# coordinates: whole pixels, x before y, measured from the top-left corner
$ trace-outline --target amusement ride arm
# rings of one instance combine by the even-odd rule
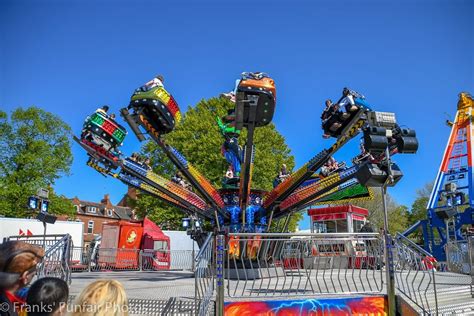
[[[250,102],[249,113],[249,122],[251,122],[247,127],[248,132],[246,141],[245,146],[243,165],[241,172],[240,185],[239,191],[240,201],[239,201],[242,214],[242,225],[245,225],[246,214],[245,213],[248,202],[249,196],[252,177],[253,166],[254,158],[254,148],[253,144],[254,140],[255,122],[257,106],[257,102]],[[244,99],[244,95],[242,92],[238,92],[236,98],[237,102],[249,102]]]
[[[361,110],[353,119],[352,124],[348,124],[341,134],[342,136],[337,139],[336,143],[332,145],[329,149],[325,149],[318,154],[270,192],[266,196],[263,205],[267,213],[272,212],[278,212],[279,205],[287,198],[298,189],[303,182],[307,180],[320,168],[326,163],[329,158],[351,139],[359,133],[366,120],[366,110]]]
[[[122,173],[128,174],[140,180],[144,183],[169,196],[173,200],[179,203],[181,206],[190,211],[195,212],[208,218],[212,218],[213,216],[209,209],[209,206],[196,194],[167,179],[155,174],[150,170],[145,169],[135,162],[128,160],[123,160],[121,165],[122,169]]]
[[[306,203],[298,207],[296,211],[298,211],[310,206],[320,205],[335,204],[340,204],[349,203],[355,201],[365,201],[373,199],[373,192],[371,188],[364,186],[358,182],[357,178],[352,178],[329,191]]]
[[[190,208],[184,205],[176,200],[172,198],[167,194],[157,189],[153,186],[145,182],[138,177],[129,173],[124,172],[114,173],[102,167],[91,161],[86,164],[94,169],[104,176],[111,176],[121,181],[125,184],[133,187],[162,200],[171,205],[179,208],[189,214],[193,214],[197,212],[203,216],[207,217],[212,216],[205,213],[194,207]]]
[[[187,161],[184,156],[171,146],[166,144],[159,133],[158,133],[143,115],[130,115],[126,109],[122,109],[121,113],[124,118],[129,124],[131,126],[135,125],[136,128],[131,128],[136,134],[138,129],[135,122],[142,126],[146,130],[150,136],[162,149],[170,160],[190,183],[201,195],[207,203],[211,205],[214,209],[217,212],[226,219],[230,216],[223,210],[224,206],[224,203],[217,190],[200,172]]]
[[[307,204],[336,188],[340,185],[355,177],[359,168],[357,165],[352,167],[331,175],[317,182],[311,184],[301,189],[296,191],[281,203],[278,210],[274,212],[273,218],[277,219],[285,215],[290,212],[300,209]]]

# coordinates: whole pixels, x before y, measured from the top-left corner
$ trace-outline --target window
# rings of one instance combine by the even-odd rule
[[[331,221],[326,221],[327,233],[337,233],[336,222],[337,221],[329,220]]]
[[[88,205],[87,210],[90,214],[91,213],[96,214],[97,212],[97,207],[89,206]]]
[[[106,209],[107,215],[107,216],[112,217],[113,215],[113,210],[111,209]]]
[[[336,224],[336,232],[339,233],[346,233],[348,232],[347,221],[346,219],[335,220]]]
[[[327,233],[327,225],[323,222],[315,222],[314,221],[313,226],[314,233]]]
[[[75,211],[77,213],[79,213],[80,210],[80,206],[78,205],[74,205]]]
[[[94,225],[94,221],[90,220],[89,222],[88,220],[88,228],[87,232],[88,234],[92,234],[93,233]]]
[[[313,228],[315,233],[346,233],[348,232],[347,225],[347,220],[345,219],[339,219],[337,220],[330,220],[317,222],[313,222]]]
[[[154,241],[154,250],[157,251],[167,251],[168,249],[168,243],[165,241]]]
[[[354,218],[353,223],[353,228],[355,233],[360,232],[361,229],[364,225],[364,221],[356,220]]]

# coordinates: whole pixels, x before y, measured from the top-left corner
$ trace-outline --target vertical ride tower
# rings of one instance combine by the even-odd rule
[[[451,240],[463,240],[464,238],[461,232],[462,225],[473,225],[474,192],[473,187],[473,134],[474,130],[473,123],[473,117],[474,99],[467,93],[460,93],[457,108],[457,114],[453,123],[451,132],[427,207],[428,220],[420,223],[423,229],[424,245],[426,250],[430,252],[440,261],[446,261],[446,256],[444,248],[447,242]]]

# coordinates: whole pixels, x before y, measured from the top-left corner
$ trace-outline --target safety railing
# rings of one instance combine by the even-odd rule
[[[91,252],[90,248],[80,247],[72,247],[70,254],[69,263],[70,268],[72,272],[89,271],[91,270]]]
[[[110,271],[133,270],[140,270],[140,249],[110,248],[100,248],[97,253],[97,257],[91,260],[91,271]]]
[[[232,297],[285,296],[328,295],[381,293],[383,289],[383,242],[378,233],[354,234],[341,233],[327,234],[319,234],[251,233],[237,233],[228,235],[226,242],[224,277],[226,281],[226,295]]]
[[[199,316],[211,315],[213,309],[212,305],[215,294],[215,250],[214,235],[210,232],[207,238],[201,247],[200,250],[195,259],[195,292],[196,310],[195,314]]]
[[[456,273],[466,274],[470,275],[471,271],[471,265],[469,251],[469,247],[468,240],[460,240],[458,241],[451,241],[447,242],[445,248],[446,252],[447,266],[448,271]]]
[[[10,236],[5,240],[16,240],[25,242],[31,244],[37,245],[43,247],[43,246],[47,249],[55,244],[64,238],[65,234],[51,234],[47,235],[29,235],[31,236],[24,235]]]
[[[471,253],[469,239],[467,244],[463,242],[449,241],[446,247],[447,262],[437,262],[432,255],[409,239],[399,234],[394,242],[395,272],[395,278],[398,293],[403,295],[405,299],[413,305],[418,308],[419,312],[425,314],[435,314],[456,313],[456,309],[468,304],[472,299],[472,276],[467,273],[471,273]]]
[[[194,255],[192,250],[147,250],[133,249],[111,248],[100,248],[98,251],[94,252],[89,248],[74,247],[70,254],[69,265],[72,272],[89,271],[113,271],[132,270],[155,271],[169,270],[194,271]]]
[[[66,234],[54,244],[47,248],[44,256],[42,262],[38,265],[37,274],[37,278],[48,277],[54,277],[59,278],[69,283],[71,282],[71,270],[70,270],[67,258],[69,259],[72,245],[72,239],[70,235]]]
[[[437,268],[437,264],[433,257],[429,253],[409,239],[398,233],[393,245],[395,281],[397,291],[414,304],[424,314],[438,314],[438,301],[436,287],[435,273]]]
[[[142,270],[185,270],[194,271],[194,255],[192,250],[168,250],[164,251],[160,250],[143,250],[140,254],[142,258]]]

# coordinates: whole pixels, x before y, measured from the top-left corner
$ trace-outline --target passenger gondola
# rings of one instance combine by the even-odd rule
[[[158,86],[146,91],[141,89],[137,89],[130,99],[129,109],[134,109],[134,114],[140,117],[141,116],[160,134],[165,134],[171,132],[175,126],[181,119],[181,114],[177,103],[171,94],[166,91],[163,86]]]
[[[276,102],[276,91],[274,81],[267,74],[261,73],[243,73],[236,90],[237,94],[236,111],[236,121],[239,129],[255,122],[255,127],[264,126],[270,123],[274,114]],[[256,106],[254,115],[251,110],[252,106]]]
[[[333,137],[338,138],[342,136],[348,128],[354,123],[365,113],[371,110],[370,106],[366,101],[364,96],[356,91],[345,88],[343,90],[342,96],[336,103],[332,104],[330,100],[326,100],[326,107],[321,118],[323,119],[322,126],[326,138]],[[325,111],[327,116],[325,118]]]
[[[120,152],[118,149],[123,143],[127,132],[124,127],[123,127],[116,122],[103,111],[97,111],[86,118],[81,135],[81,139],[74,138],[88,153],[93,159],[104,164],[108,170],[111,168],[115,169],[118,161]]]

